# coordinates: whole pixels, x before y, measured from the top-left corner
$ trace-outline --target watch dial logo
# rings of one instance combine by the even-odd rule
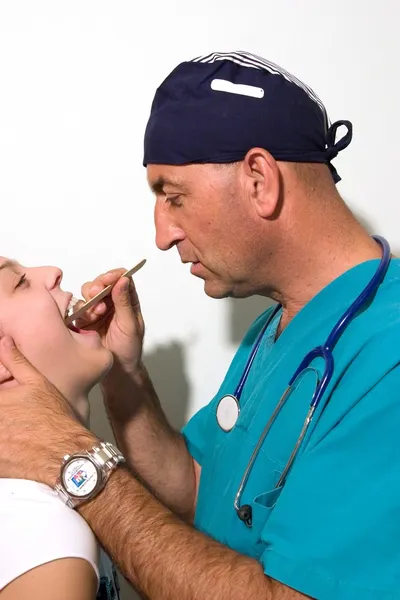
[[[86,471],[82,469],[79,469],[70,480],[73,482],[77,489],[78,489],[87,481],[88,477],[88,475]]]
[[[89,459],[83,458],[78,458],[73,460],[67,465],[62,477],[67,492],[75,495],[81,497],[91,493],[94,489],[98,481],[98,474],[95,466]]]

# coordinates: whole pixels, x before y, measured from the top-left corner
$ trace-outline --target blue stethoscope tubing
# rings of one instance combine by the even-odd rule
[[[382,257],[375,273],[362,291],[337,322],[323,344],[312,349],[303,359],[289,381],[288,385],[272,415],[265,427],[251,456],[235,497],[234,506],[238,516],[246,525],[251,526],[251,505],[240,505],[241,496],[261,446],[277,415],[285,402],[294,384],[302,372],[309,368],[311,363],[315,358],[320,357],[324,360],[325,366],[322,378],[317,382],[301,432],[289,459],[275,487],[277,488],[283,485],[300,447],[315,411],[333,375],[334,367],[333,349],[348,325],[373,297],[385,277],[391,258],[391,251],[388,242],[382,236],[372,236],[380,245],[382,249]],[[240,380],[233,395],[227,395],[220,399],[220,404],[226,397],[237,403],[237,416],[239,416],[240,408],[240,398],[254,360],[266,330],[281,307],[277,305],[258,336],[251,352]]]

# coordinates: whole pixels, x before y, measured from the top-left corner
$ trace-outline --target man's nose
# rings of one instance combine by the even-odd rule
[[[181,227],[180,227],[175,223],[170,218],[163,209],[156,206],[154,216],[156,235],[156,244],[159,249],[164,251],[168,250],[184,239],[185,235]]]

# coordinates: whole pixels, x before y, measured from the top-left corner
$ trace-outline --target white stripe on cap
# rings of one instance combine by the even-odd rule
[[[260,87],[253,86],[242,84],[238,84],[222,79],[213,79],[211,83],[211,89],[218,91],[247,96],[260,99],[264,97],[264,90]]]
[[[324,105],[320,99],[310,87],[293,75],[278,65],[254,54],[244,51],[236,51],[227,53],[220,52],[216,52],[206,55],[197,57],[188,62],[213,63],[217,61],[227,60],[235,63],[241,66],[261,70],[265,70],[273,74],[280,75],[290,82],[301,88],[319,107],[323,113],[326,131],[330,124],[328,116]]]

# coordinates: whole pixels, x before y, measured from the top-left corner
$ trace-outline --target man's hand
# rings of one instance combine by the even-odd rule
[[[126,374],[135,375],[138,370],[141,361],[144,332],[144,323],[136,290],[131,278],[121,277],[126,269],[116,269],[97,277],[94,281],[85,283],[82,288],[82,294],[86,301],[92,298],[110,284],[115,284],[111,294],[97,305],[88,311],[85,316],[77,323],[80,328],[94,329],[99,333],[103,343],[114,354],[115,360],[111,375],[119,374]],[[83,304],[78,303],[76,309]]]
[[[35,369],[16,347],[12,339],[4,336],[0,341],[0,360],[5,370],[13,380],[13,386],[0,389],[0,478],[21,478],[34,480],[54,486],[59,473],[62,457],[67,453],[91,447],[98,440],[75,419],[72,409],[67,401],[53,385]]]
[[[1,362],[0,365],[0,384],[7,385],[8,388],[10,384],[14,385],[14,381],[12,378],[11,374]]]
[[[111,370],[101,384],[106,410],[112,427],[117,445],[124,455],[129,465],[135,472],[169,508],[186,519],[192,519],[196,496],[196,480],[197,470],[181,435],[174,430],[168,422],[151,381],[141,360],[144,331],[144,323],[137,294],[132,280],[121,276],[126,270],[117,269],[98,277],[93,281],[83,285],[82,294],[87,301],[111,284],[115,284],[112,290],[112,295],[87,312],[84,319],[76,323],[79,327],[92,328],[99,332],[104,345],[114,353],[114,364]]]

